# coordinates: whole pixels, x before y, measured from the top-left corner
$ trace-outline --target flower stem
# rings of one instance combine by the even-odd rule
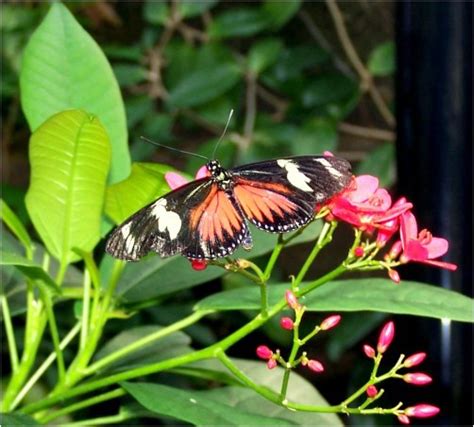
[[[90,300],[91,282],[90,275],[87,269],[84,272],[83,288],[84,288],[83,296],[82,317],[81,321],[82,321],[80,340],[80,347],[79,345],[80,350],[84,349],[86,345],[87,340],[89,331],[89,318]]]
[[[0,295],[1,304],[5,329],[7,340],[11,366],[12,370],[12,374],[14,375],[18,369],[19,362],[17,349],[11,318],[10,312],[6,295]]]

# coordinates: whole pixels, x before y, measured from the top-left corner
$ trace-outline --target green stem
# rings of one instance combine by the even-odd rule
[[[60,287],[64,279],[64,277],[68,267],[68,263],[66,262],[61,262],[55,280],[55,281]]]
[[[276,262],[278,259],[280,254],[284,247],[287,242],[284,242],[281,234],[279,234],[277,244],[273,250],[269,259],[263,275],[265,281],[268,281],[270,277]]]
[[[52,352],[41,365],[22,388],[16,397],[11,407],[11,410],[15,409],[21,401],[30,390],[33,386],[38,380],[54,361],[56,358],[56,352]],[[79,332],[81,327],[80,323],[76,323],[76,324],[60,343],[61,350],[64,350],[67,346],[74,338]]]
[[[130,415],[126,414],[118,413],[120,414],[109,416],[100,417],[74,422],[61,424],[61,427],[78,427],[98,425],[104,425],[108,424],[117,425],[130,418]]]
[[[85,375],[90,375],[111,364],[117,360],[131,353],[171,334],[172,333],[182,329],[195,323],[203,317],[212,312],[213,311],[196,311],[196,312],[177,322],[161,329],[126,346],[112,353],[96,362],[83,371]]]
[[[119,388],[96,396],[89,399],[84,400],[71,405],[52,413],[50,413],[43,417],[38,420],[40,423],[45,424],[59,417],[79,410],[93,405],[125,395],[127,393],[121,388]]]
[[[12,324],[10,312],[6,295],[1,295],[0,297],[4,323],[8,346],[8,350],[10,357],[11,368],[14,375],[18,369],[19,363],[17,348]]]
[[[79,345],[80,351],[84,349],[86,345],[89,331],[89,320],[90,298],[91,284],[90,275],[87,269],[84,272],[83,288],[84,288],[83,300],[82,315],[82,323],[80,339],[80,347]]]

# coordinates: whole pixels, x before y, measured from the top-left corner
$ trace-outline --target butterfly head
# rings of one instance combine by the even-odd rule
[[[226,172],[219,162],[220,161],[214,160],[212,160],[208,162],[206,166],[208,170],[214,178],[221,180],[225,179],[227,177]]]

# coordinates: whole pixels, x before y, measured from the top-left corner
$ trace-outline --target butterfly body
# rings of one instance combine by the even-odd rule
[[[261,230],[276,233],[289,232],[302,227],[313,219],[317,205],[322,204],[347,186],[352,176],[349,163],[336,157],[316,156],[302,156],[271,160],[225,170],[217,160],[209,161],[206,166],[209,172],[209,176],[191,182],[171,192],[138,211],[113,231],[107,242],[106,251],[117,258],[135,262],[152,250],[164,257],[180,253],[191,259],[213,259],[230,255],[240,246],[250,250],[252,239],[247,224],[248,220]]]

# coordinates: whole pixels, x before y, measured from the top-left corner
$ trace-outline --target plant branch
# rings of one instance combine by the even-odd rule
[[[394,132],[387,130],[372,128],[361,126],[356,125],[344,122],[341,122],[338,127],[340,131],[352,135],[372,139],[384,141],[395,142],[396,136]]]
[[[86,345],[89,331],[90,299],[91,283],[90,275],[87,269],[84,272],[83,289],[84,287],[83,297],[82,318],[82,322],[80,340],[80,347],[79,345],[80,350],[84,349]]]
[[[325,0],[334,23],[337,33],[347,57],[361,79],[362,88],[367,90],[382,117],[390,127],[395,127],[396,123],[395,118],[383,99],[379,91],[375,85],[371,74],[366,68],[359,56],[350,38],[341,12],[337,4],[336,0]]]
[[[8,348],[12,372],[13,376],[18,369],[19,363],[17,348],[11,319],[11,316],[6,295],[0,295],[3,318],[4,325],[7,338]]]

